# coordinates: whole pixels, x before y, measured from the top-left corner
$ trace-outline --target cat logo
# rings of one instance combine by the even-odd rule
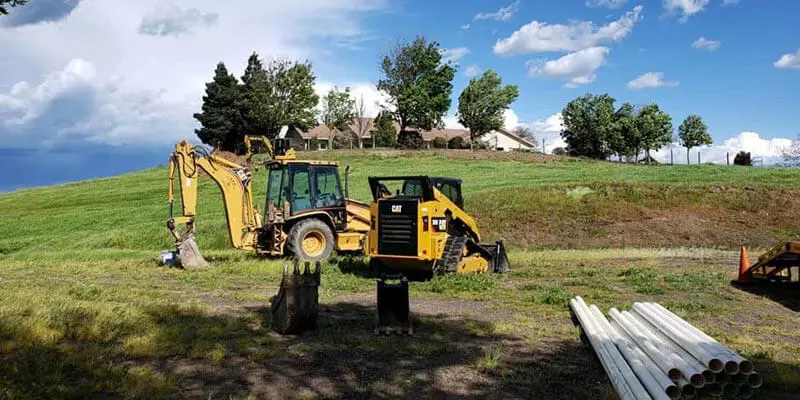
[[[402,211],[402,205],[392,205],[391,209],[392,213],[401,213]]]

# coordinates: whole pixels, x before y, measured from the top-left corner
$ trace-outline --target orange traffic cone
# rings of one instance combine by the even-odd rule
[[[748,255],[746,247],[742,246],[740,252],[739,270],[737,282],[740,283],[751,283],[751,277],[749,273],[750,268],[750,264]]]

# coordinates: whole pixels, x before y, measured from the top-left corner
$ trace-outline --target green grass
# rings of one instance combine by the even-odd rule
[[[156,168],[120,176],[0,195],[0,398],[215,398],[446,397],[607,398],[610,388],[590,349],[579,340],[580,330],[572,323],[567,301],[578,294],[603,309],[629,307],[635,301],[658,301],[739,352],[751,355],[766,379],[763,398],[788,398],[800,388],[800,327],[793,312],[766,297],[740,291],[727,284],[735,272],[736,253],[724,249],[748,243],[762,246],[800,231],[794,209],[800,209],[800,172],[792,170],[703,166],[648,167],[573,160],[512,159],[508,154],[489,160],[423,153],[403,158],[355,152],[339,152],[315,156],[334,157],[352,166],[352,196],[367,201],[367,175],[431,174],[462,177],[467,205],[487,239],[506,238],[513,271],[508,275],[444,276],[411,286],[412,307],[417,317],[417,337],[383,339],[372,334],[375,282],[362,258],[336,257],[322,268],[320,331],[310,336],[282,337],[273,332],[267,306],[280,281],[283,261],[260,259],[247,252],[229,249],[220,194],[211,182],[201,177],[198,229],[199,244],[213,268],[192,272],[157,266],[158,252],[174,246],[166,229],[166,169]],[[255,184],[259,204],[263,203],[264,171],[257,171]]]

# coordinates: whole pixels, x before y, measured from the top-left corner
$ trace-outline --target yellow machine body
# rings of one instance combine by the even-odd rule
[[[293,148],[275,152],[267,137],[245,136],[248,162],[253,153],[251,148],[257,143],[262,144],[271,157],[264,165],[272,176],[279,176],[281,181],[268,188],[266,213],[263,217],[253,202],[252,175],[251,169],[182,141],[177,143],[170,157],[168,198],[170,210],[170,218],[167,224],[176,241],[179,250],[193,248],[198,254],[198,260],[188,260],[180,254],[182,265],[204,264],[194,241],[197,213],[198,181],[201,170],[214,181],[222,193],[230,242],[234,248],[254,250],[261,254],[272,256],[292,255],[304,260],[319,261],[328,257],[333,250],[355,252],[362,251],[366,233],[370,227],[369,205],[345,198],[347,193],[342,193],[337,163],[327,161],[297,160]],[[181,214],[174,217],[174,187],[177,180],[181,199]],[[177,232],[180,225],[186,226],[184,232]],[[289,193],[293,188],[303,193]],[[303,209],[299,210],[297,204],[303,204]],[[324,183],[324,190],[317,190]]]

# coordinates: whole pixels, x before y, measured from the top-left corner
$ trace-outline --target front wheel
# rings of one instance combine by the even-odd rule
[[[319,219],[307,219],[296,224],[292,227],[287,238],[286,249],[286,253],[295,257],[303,261],[322,261],[329,258],[334,248],[334,235],[329,226]]]

